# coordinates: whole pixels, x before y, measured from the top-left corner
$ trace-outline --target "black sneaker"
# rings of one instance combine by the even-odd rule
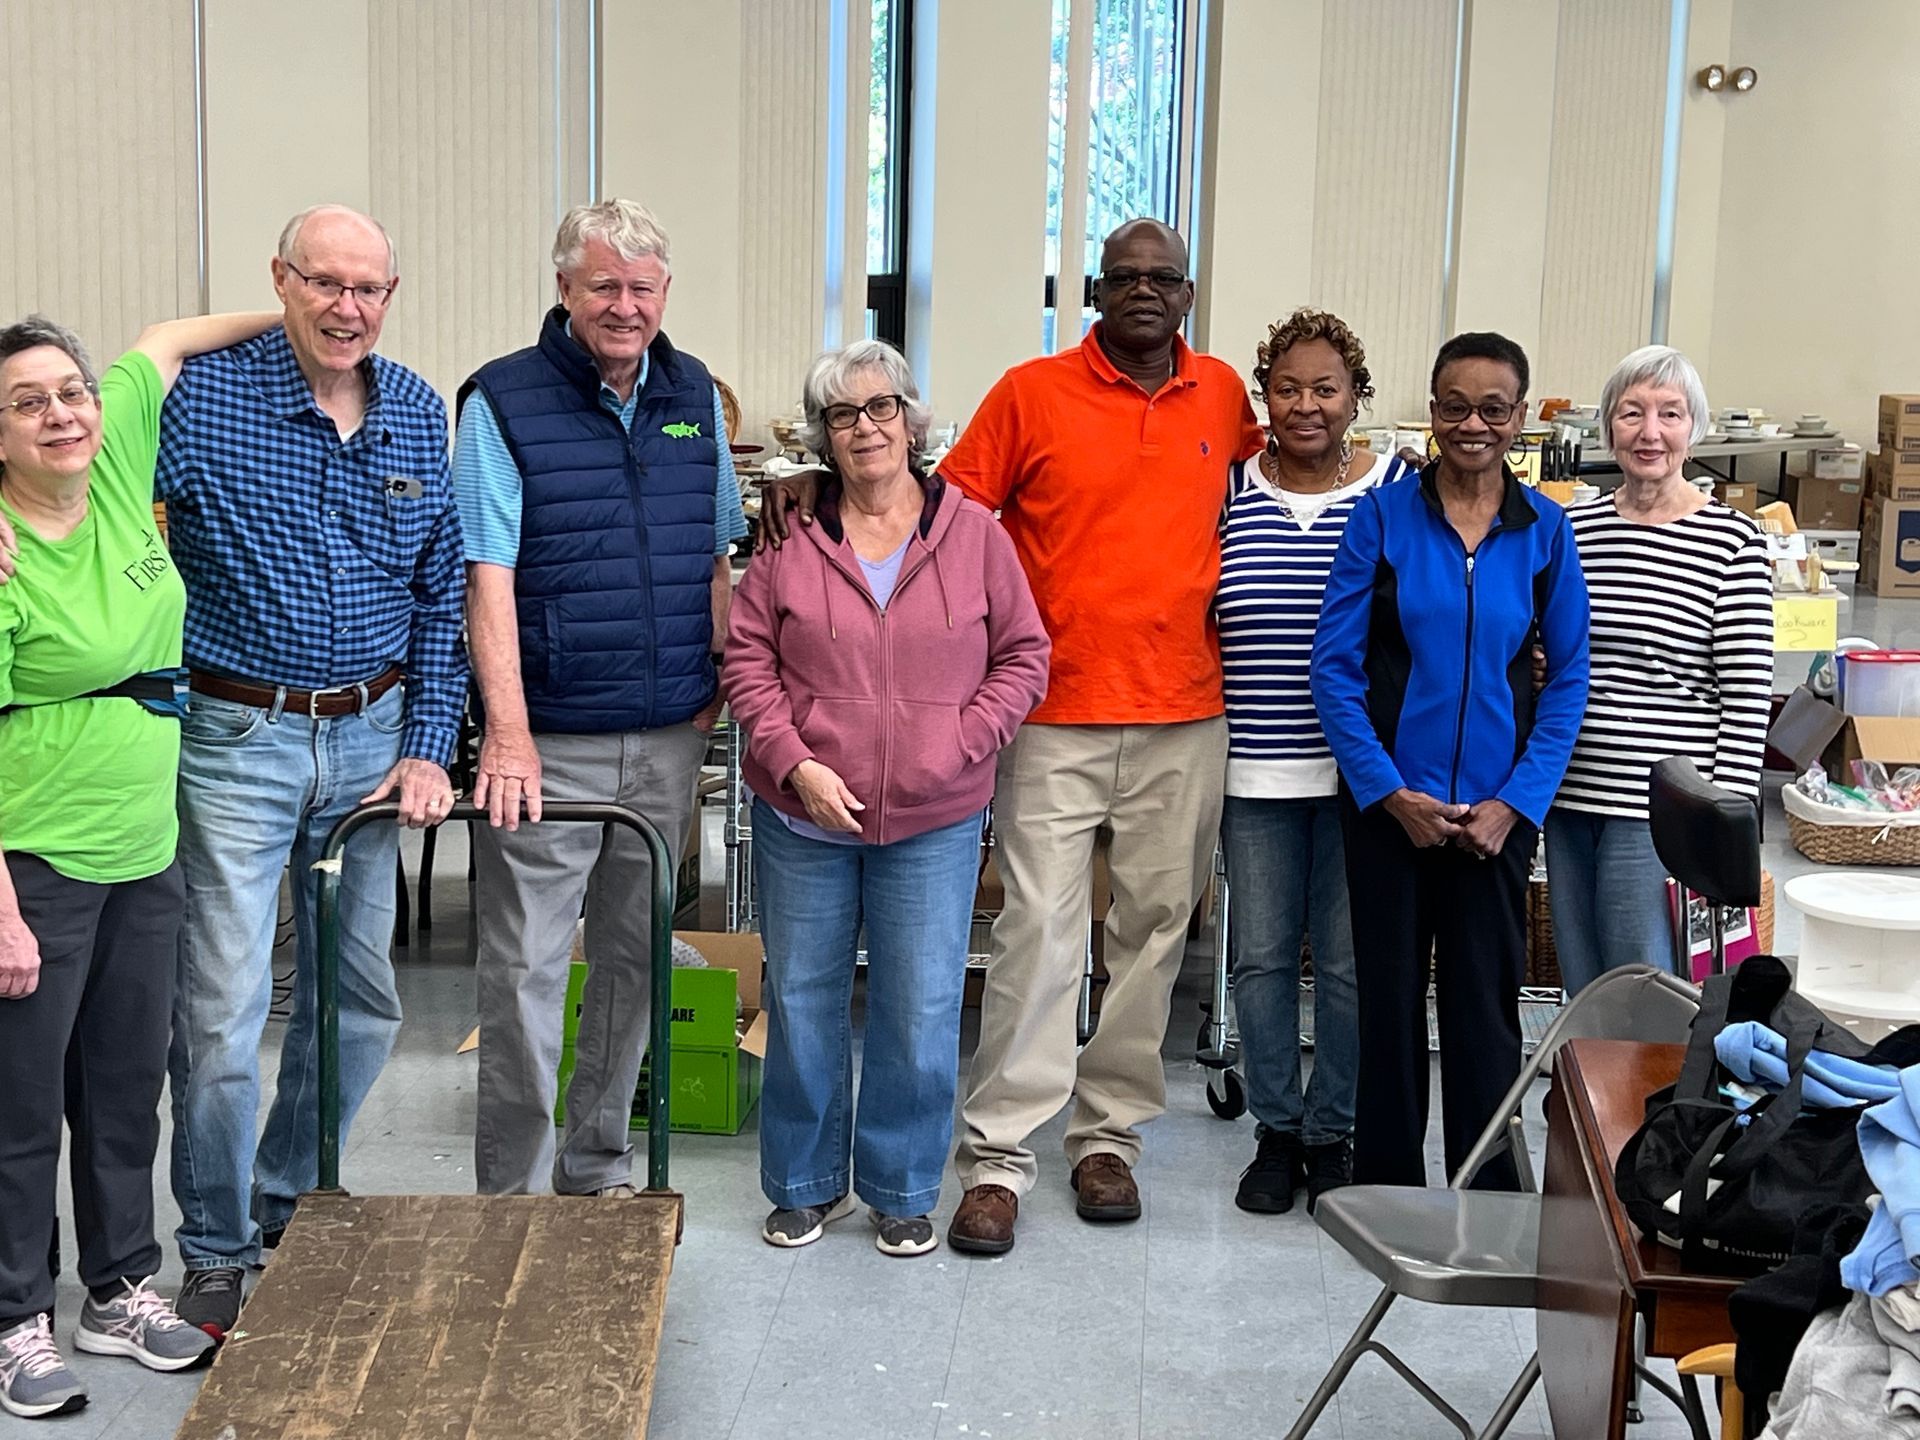
[[[1299,1137],[1295,1134],[1264,1131],[1259,1136],[1255,1158],[1242,1173],[1235,1198],[1236,1205],[1245,1211],[1268,1214],[1286,1213],[1292,1209],[1295,1189],[1302,1183],[1305,1173],[1305,1155]]]
[[[1344,1137],[1335,1141],[1305,1147],[1306,1182],[1308,1193],[1307,1205],[1309,1213],[1313,1212],[1321,1195],[1327,1191],[1351,1184],[1353,1177],[1353,1151],[1351,1137]]]
[[[237,1266],[188,1269],[173,1309],[179,1318],[222,1341],[236,1325],[243,1298],[243,1270]]]

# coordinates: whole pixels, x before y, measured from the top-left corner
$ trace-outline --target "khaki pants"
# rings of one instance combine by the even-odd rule
[[[1000,757],[994,811],[997,859],[1007,898],[995,925],[956,1169],[966,1187],[993,1182],[1023,1195],[1032,1188],[1038,1167],[1026,1139],[1072,1099],[1076,1102],[1064,1142],[1070,1165],[1103,1151],[1135,1164],[1142,1148],[1135,1128],[1164,1111],[1165,1083],[1160,1053],[1190,917],[1208,876],[1219,827],[1227,746],[1226,721],[1216,718],[1182,724],[1111,726],[1024,725]],[[1110,831],[1109,862],[1113,899],[1105,924],[1105,961],[1110,977],[1095,1035],[1077,1057],[1076,1001],[1084,966],[1095,834]]]

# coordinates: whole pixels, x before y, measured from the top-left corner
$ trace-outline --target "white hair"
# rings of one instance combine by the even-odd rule
[[[587,244],[597,239],[629,263],[650,255],[658,259],[663,269],[671,273],[669,238],[650,211],[633,201],[616,198],[570,209],[558,227],[552,251],[552,261],[557,271],[572,276],[582,265]]]
[[[1604,426],[1603,442],[1611,449],[1613,417],[1628,390],[1643,384],[1680,391],[1685,397],[1691,422],[1690,444],[1697,444],[1707,434],[1711,419],[1707,395],[1697,370],[1682,352],[1670,346],[1648,345],[1632,352],[1618,363],[1603,386],[1600,408]]]
[[[885,341],[864,338],[820,355],[812,364],[803,384],[803,408],[805,419],[799,436],[808,449],[825,460],[832,454],[823,412],[831,405],[853,402],[853,378],[864,372],[878,372],[893,393],[900,395],[907,424],[910,465],[918,472],[933,417],[932,409],[923,403],[910,366],[900,352]]]
[[[301,233],[309,220],[324,214],[337,214],[352,217],[371,227],[386,245],[387,253],[387,277],[398,276],[397,250],[391,237],[380,222],[368,215],[347,206],[334,203],[325,203],[309,207],[295,214],[284,226],[278,241],[277,254],[281,261],[290,265],[295,264],[295,254]]]

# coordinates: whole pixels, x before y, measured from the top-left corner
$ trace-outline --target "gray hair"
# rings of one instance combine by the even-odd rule
[[[825,461],[832,455],[823,413],[829,405],[849,402],[853,397],[852,381],[859,372],[878,371],[892,391],[902,397],[907,429],[910,466],[919,471],[933,417],[931,408],[922,402],[912,370],[903,355],[886,341],[863,339],[820,355],[810,367],[803,385],[804,422],[799,437],[808,449]]]
[[[60,350],[70,358],[80,371],[87,385],[97,393],[97,377],[91,360],[83,344],[74,332],[38,314],[31,314],[23,319],[0,329],[0,367],[16,355],[38,348],[51,347]],[[0,462],[0,472],[4,472],[4,464]]]
[[[397,250],[392,238],[381,223],[372,217],[350,207],[335,203],[322,203],[300,211],[288,220],[280,235],[277,246],[277,255],[282,262],[291,265],[296,263],[295,254],[301,233],[308,221],[323,214],[338,214],[352,217],[365,223],[375,231],[386,245],[388,259],[386,272],[389,277],[398,275]]]
[[[1648,345],[1632,352],[1618,363],[1603,386],[1600,408],[1604,428],[1602,443],[1611,449],[1613,417],[1628,390],[1639,385],[1679,390],[1685,397],[1691,421],[1689,444],[1697,444],[1707,434],[1711,419],[1707,395],[1697,370],[1682,352],[1670,346]]]
[[[671,273],[670,244],[666,234],[650,211],[633,201],[617,198],[569,209],[558,228],[552,251],[552,262],[558,271],[569,276],[580,268],[588,242],[599,240],[629,263],[650,255],[657,258],[664,269]]]

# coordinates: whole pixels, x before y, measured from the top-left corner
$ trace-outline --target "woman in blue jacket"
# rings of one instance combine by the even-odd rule
[[[1502,335],[1468,332],[1445,342],[1434,364],[1430,413],[1439,457],[1415,476],[1368,491],[1355,506],[1328,582],[1314,646],[1311,691],[1339,771],[1359,997],[1361,1067],[1356,1102],[1354,1180],[1422,1186],[1429,1089],[1425,1000],[1431,959],[1438,1006],[1447,1171],[1455,1172],[1518,1073],[1522,1050],[1517,1007],[1524,962],[1524,899],[1537,833],[1563,777],[1584,712],[1588,683],[1588,599],[1567,517],[1559,506],[1521,483],[1503,463],[1524,422],[1529,366],[1522,348]],[[1517,1176],[1505,1157],[1483,1168],[1477,1184],[1514,1189]],[[1549,658],[1545,687],[1533,693],[1529,655],[1538,642]]]

